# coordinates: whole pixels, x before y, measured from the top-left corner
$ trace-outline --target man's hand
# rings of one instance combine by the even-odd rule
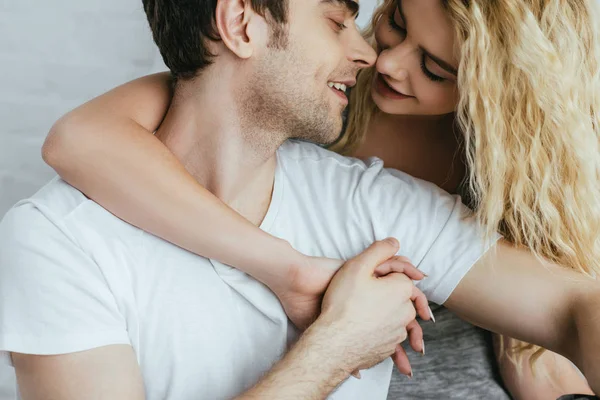
[[[280,300],[288,317],[299,329],[304,330],[310,326],[320,314],[323,296],[333,277],[345,262],[341,260],[317,257],[304,257],[302,262],[290,268],[286,278],[283,282],[267,283]],[[380,277],[393,273],[402,273],[413,280],[421,280],[426,276],[409,262],[408,258],[397,256],[392,256],[377,266],[374,272],[375,276]],[[425,320],[431,320],[428,314]]]
[[[321,315],[314,325],[324,325],[334,333],[336,342],[344,347],[345,359],[352,371],[370,368],[393,354],[396,359],[404,357],[403,351],[398,352],[399,346],[407,337],[411,329],[411,345],[422,351],[422,332],[420,326],[414,322],[417,312],[425,320],[431,319],[427,301],[424,295],[405,274],[396,272],[396,264],[403,262],[391,257],[398,251],[398,242],[394,239],[388,239],[374,244],[362,254],[347,262],[333,278],[323,299]],[[378,266],[383,274],[376,273]]]
[[[304,330],[314,322],[320,313],[323,295],[336,272],[340,269],[344,262],[340,260],[315,257],[307,257],[302,255],[299,262],[294,264],[288,271],[286,279],[278,279],[268,285],[278,297],[281,302],[286,313],[290,319],[299,329]],[[409,262],[407,258],[398,256],[394,257],[395,252],[390,254],[390,258],[376,267],[374,273],[377,278],[393,273],[402,273],[412,280],[421,280],[426,276]],[[414,351],[424,353],[423,332],[415,319],[406,327],[410,334],[410,345]],[[407,356],[403,347],[399,345],[393,359],[400,373],[410,376],[412,370]],[[425,312],[422,308],[419,314],[424,320],[432,320],[432,315],[428,308]]]
[[[413,324],[420,329],[414,321],[416,314],[414,302],[420,315],[425,319],[430,319],[430,312],[425,297],[405,274],[396,272],[400,263],[407,263],[405,259],[393,257],[399,246],[395,239],[375,243],[363,253],[349,261],[335,274],[324,296],[321,315],[305,332],[289,353],[253,388],[237,399],[250,400],[268,398],[324,398],[354,371],[374,366],[397,351],[397,347],[407,336],[407,325]],[[307,304],[312,302],[314,290],[306,292]]]

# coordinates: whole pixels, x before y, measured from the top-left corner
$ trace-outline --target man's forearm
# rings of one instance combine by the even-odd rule
[[[350,375],[342,361],[343,352],[335,350],[330,344],[332,336],[313,324],[304,334],[299,341],[292,349],[261,381],[250,390],[237,398],[237,400],[278,399],[296,399],[317,400],[324,399]]]

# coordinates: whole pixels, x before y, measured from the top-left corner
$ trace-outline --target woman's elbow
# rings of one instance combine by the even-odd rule
[[[71,133],[72,129],[69,115],[66,115],[53,124],[45,140],[41,150],[42,158],[46,164],[53,168],[59,174],[65,160],[69,158],[69,149],[73,148],[72,143],[74,140]]]

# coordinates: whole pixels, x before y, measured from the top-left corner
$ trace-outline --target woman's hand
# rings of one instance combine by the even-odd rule
[[[290,319],[299,329],[304,330],[314,322],[320,313],[323,295],[336,272],[343,265],[344,261],[326,258],[310,257],[304,257],[302,261],[289,268],[286,279],[270,286],[281,302],[286,313]],[[421,280],[426,276],[412,265],[409,260],[403,257],[393,257],[376,268],[374,276],[381,277],[393,273],[403,273],[412,280]],[[409,342],[414,351],[424,353],[423,332],[416,320],[407,326],[409,333]],[[432,316],[425,295],[415,287],[413,298],[418,315],[424,320],[431,320]],[[410,375],[412,370],[404,349],[400,345],[392,359],[402,374]]]
[[[284,281],[284,285],[271,288],[278,297],[282,304],[286,313],[295,326],[302,330],[308,328],[316,319],[320,313],[322,297],[334,275],[344,263],[343,261],[334,259],[311,257],[305,257],[304,261],[300,264],[295,264],[289,268],[288,275]]]
[[[304,257],[303,261],[295,264],[289,268],[287,278],[280,282],[269,286],[280,299],[289,318],[299,329],[304,330],[319,316],[322,297],[334,275],[345,262],[341,260],[317,257]],[[378,277],[384,276],[390,273],[403,273],[413,280],[421,280],[426,276],[409,262],[405,257],[394,257],[377,267],[375,272]],[[424,315],[419,314],[424,320],[430,320],[428,309],[424,309]]]

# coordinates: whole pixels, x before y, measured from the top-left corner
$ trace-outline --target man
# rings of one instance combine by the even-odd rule
[[[501,244],[487,254],[476,223],[465,218],[459,202],[430,186],[405,176],[391,177],[376,160],[369,165],[339,157],[310,144],[285,141],[293,136],[327,144],[341,130],[341,113],[347,101],[340,88],[351,86],[359,69],[374,63],[374,55],[353,26],[357,5],[351,1],[290,0],[278,1],[219,0],[214,3],[199,1],[176,5],[158,0],[144,3],[154,35],[170,70],[179,78],[172,107],[157,135],[204,186],[253,222],[307,254],[349,260],[377,238],[392,236],[399,238],[408,255],[430,276],[419,285],[432,300],[445,304],[473,322],[507,335],[533,342],[566,355],[580,366],[595,389],[599,390],[599,345],[593,342],[600,332],[599,285],[553,266],[546,267],[525,253]],[[354,369],[368,367],[391,353],[403,334],[387,312],[368,315],[359,305],[371,298],[369,310],[385,309],[395,296],[373,285],[388,282],[368,279],[385,252],[355,258],[334,280],[324,300],[323,314],[280,363],[271,369],[295,337],[277,299],[264,287],[238,271],[185,252],[119,221],[58,180],[10,212],[1,227],[0,289],[4,299],[0,350],[11,352],[25,398],[37,399],[50,392],[57,398],[77,398],[82,393],[114,399],[142,397],[142,377],[148,398],[229,398],[235,396],[269,398],[323,398]],[[339,399],[385,398],[391,365],[389,361],[363,372],[363,380],[347,379],[332,396]],[[380,325],[379,332],[397,332],[389,337],[377,336],[385,351],[364,341],[348,342],[349,337],[365,338],[384,320],[393,326]],[[400,286],[402,300],[391,308],[406,310],[409,290]],[[406,323],[413,315],[404,311],[401,323]]]

